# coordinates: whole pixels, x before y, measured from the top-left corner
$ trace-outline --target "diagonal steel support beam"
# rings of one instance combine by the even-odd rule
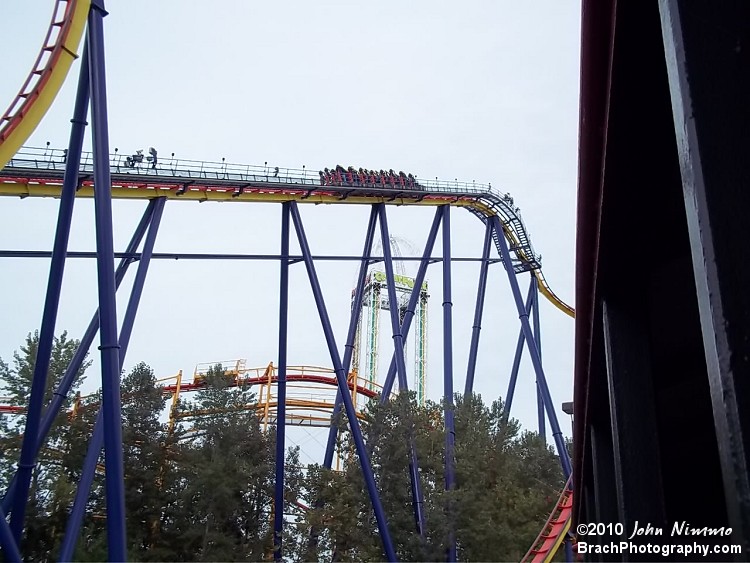
[[[106,435],[104,405],[102,404],[95,423],[93,433],[84,463],[81,478],[79,482],[73,507],[67,523],[59,560],[66,561],[72,560],[96,468],[97,463]],[[157,198],[154,203],[153,215],[136,275],[123,322],[119,340],[120,344],[118,351],[118,364],[123,365],[148,270],[165,203],[167,198]],[[118,372],[117,388],[119,397],[120,380]],[[105,450],[105,472],[106,470],[106,448]],[[124,476],[121,484],[124,488]]]
[[[354,350],[354,341],[362,307],[365,283],[367,272],[370,262],[370,257],[377,219],[377,205],[372,205],[370,214],[355,292],[353,298],[349,324],[344,352],[343,363],[344,372],[349,373]],[[338,389],[328,434],[327,445],[323,464],[326,469],[331,469],[338,433],[338,423],[343,406],[341,389]],[[313,550],[317,545],[319,530],[313,527],[310,532],[309,547]],[[315,507],[319,509],[324,505],[321,499],[316,499]]]
[[[6,520],[6,516],[2,510],[0,510],[0,547],[2,547],[2,553],[7,560],[13,563],[21,563],[22,560],[18,546],[16,542],[9,524]]]
[[[420,260],[419,268],[415,278],[414,289],[411,294],[403,320],[401,324],[401,332],[405,340],[408,336],[411,325],[419,299],[419,294],[425,278],[428,267],[432,260],[431,256],[443,216],[442,207],[437,207],[432,225],[430,229],[424,251]],[[381,398],[381,402],[388,402],[396,374],[396,363],[395,354],[391,357],[391,361],[383,387]]]
[[[349,373],[353,356],[355,336],[363,301],[364,289],[374,237],[378,211],[377,205],[372,205],[371,210],[357,282],[355,290],[343,359],[343,365],[345,373]],[[341,390],[338,390],[332,415],[324,461],[324,466],[329,470],[332,466],[333,458],[338,431],[338,420],[342,409]]]
[[[351,431],[374,512],[386,557],[390,561],[397,561],[395,550],[391,539],[387,521],[377,489],[373,472],[351,396],[347,392],[348,388],[345,370],[341,361],[319,282],[296,202],[290,202],[292,218],[303,255],[306,268],[329,351],[334,368]]]
[[[68,394],[89,351],[99,327],[99,311],[96,310],[57,388],[54,392],[50,404],[45,411],[40,427],[36,448],[36,453],[40,451],[48,434],[51,429],[58,414],[67,399]],[[126,254],[135,253],[152,219],[155,204],[157,199],[149,200],[148,205],[127,247]],[[17,475],[14,476],[2,501],[2,510],[6,512],[10,509],[15,490],[17,486]],[[122,258],[115,273],[116,288],[118,289],[132,261],[128,258]]]
[[[521,327],[519,334],[507,392],[505,397],[505,401],[501,424],[503,426],[507,423],[511,410],[521,360],[524,347],[525,339],[523,330]],[[525,307],[525,311],[527,316],[531,314],[532,307],[534,306],[534,295],[533,286],[529,286]],[[535,281],[532,279],[532,285]]]
[[[37,447],[36,440],[39,430],[59,303],[78,178],[78,172],[89,104],[89,68],[83,63],[80,71],[65,170],[49,276],[37,350],[21,451],[15,482],[11,520],[11,529],[16,542],[20,544],[24,525],[25,511],[32,474],[36,465]],[[87,41],[83,50],[83,60],[87,61],[89,50]]]
[[[495,215],[492,219],[499,243],[501,253],[510,285],[521,323],[522,330],[527,343],[532,362],[536,375],[537,381],[542,393],[545,406],[563,471],[565,479],[569,479],[572,472],[571,462],[560,427],[543,370],[537,347],[529,320],[529,316],[525,309],[516,275],[513,269],[508,246],[502,227],[498,218]]]
[[[396,363],[400,389],[402,393],[409,392],[404,355],[404,338],[401,331],[398,302],[396,291],[389,232],[385,204],[379,204],[378,208],[382,243],[385,259],[386,281],[389,303],[389,308],[394,345],[394,356]],[[419,463],[414,441],[413,431],[409,431],[409,472],[415,521],[418,533],[423,537],[426,532],[425,525],[424,502],[419,474]],[[420,295],[421,284],[412,289],[412,295]],[[409,428],[413,429],[413,420],[405,421]]]
[[[492,240],[492,228],[491,221],[487,220],[479,278],[475,311],[467,370],[464,395],[467,397],[472,393],[476,367],[476,363],[483,312],[489,263],[489,257]]]

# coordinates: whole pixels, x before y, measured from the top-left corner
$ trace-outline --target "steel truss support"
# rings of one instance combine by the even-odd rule
[[[105,452],[108,555],[110,560],[127,560],[121,416],[120,377],[166,199],[151,200],[123,259],[115,273],[112,213],[103,32],[104,0],[92,0],[67,160],[37,355],[18,472],[4,497],[0,511],[0,544],[7,559],[21,561],[18,546],[21,540],[29,486],[39,451],[63,404],[99,327],[102,371],[102,400],[61,552],[62,560],[72,559],[102,444]],[[359,314],[361,307],[377,217],[380,222],[394,349],[381,401],[387,401],[396,376],[402,391],[409,391],[403,347],[418,303],[437,234],[442,220],[443,252],[443,349],[445,438],[445,490],[455,489],[455,439],[453,391],[452,302],[450,205],[440,206],[436,212],[404,318],[399,318],[385,204],[376,204],[372,208],[342,361],[338,351],[296,201],[282,203],[279,321],[279,413],[277,424],[274,535],[274,560],[282,561],[284,485],[286,362],[287,354],[289,250],[289,222],[292,218],[338,382],[338,392],[324,465],[331,466],[342,403],[346,413],[386,555],[391,562],[397,558],[347,382]],[[99,306],[43,418],[42,409],[60,295],[89,101],[92,106],[96,242]],[[566,478],[570,476],[570,464],[542,369],[536,279],[532,277],[530,295],[524,308],[501,225],[495,216],[487,222],[467,373],[466,394],[472,391],[484,303],[492,230],[496,230],[522,326],[515,363],[519,363],[524,340],[528,343],[537,378],[540,434],[544,435],[544,411],[546,407]],[[115,293],[147,227],[148,232],[121,331],[118,337]],[[416,523],[419,533],[424,536],[425,524],[416,450],[410,436],[410,474]],[[448,561],[456,561],[455,529],[449,530]],[[506,417],[514,394],[511,387],[507,398]],[[4,511],[9,509],[12,522],[6,523]],[[513,386],[519,369],[514,363]],[[533,309],[533,333],[528,319]],[[446,508],[450,518],[454,508],[450,503]]]
[[[355,349],[355,339],[363,300],[365,284],[377,219],[377,205],[372,205],[370,214],[355,292],[352,304],[350,319],[342,364],[345,374],[349,371]],[[323,466],[331,470],[338,434],[338,426],[342,408],[342,390],[338,388],[334,409],[332,414]],[[313,548],[317,545],[318,529],[311,529],[309,546]],[[321,508],[322,500],[316,500],[315,508]],[[358,384],[355,379],[354,385]],[[348,389],[344,392],[348,394]]]
[[[57,388],[54,392],[52,399],[44,414],[40,427],[36,448],[36,454],[40,451],[49,432],[59,412],[63,405],[95,338],[99,325],[99,311],[96,310]],[[151,221],[156,201],[155,199],[150,201],[127,247],[129,253],[136,251]],[[11,481],[2,503],[2,510],[6,512],[10,508],[17,485],[17,473]],[[116,287],[119,287],[132,261],[128,259],[122,259],[115,273]]]
[[[455,461],[454,457],[455,437],[453,387],[452,306],[451,251],[450,226],[450,205],[441,206],[443,215],[442,234],[443,250],[443,304],[444,392],[445,446],[445,491],[455,490]],[[449,499],[447,508],[448,512],[449,532],[447,555],[447,562],[455,562],[457,557],[455,531],[453,527],[453,503]]]
[[[438,207],[436,211],[414,283],[415,288],[422,286],[431,257],[432,252],[442,217],[442,209]],[[407,306],[401,326],[401,332],[405,340],[408,336],[410,327],[419,299],[419,292],[413,291]],[[381,402],[388,402],[396,375],[395,354],[391,361],[381,396]],[[331,467],[333,456],[333,449],[338,428],[334,426],[329,432],[328,447],[324,464],[327,468]],[[367,235],[371,237],[370,228],[374,233],[375,225],[372,214]],[[363,288],[367,268],[365,264],[364,271],[360,269],[361,282]],[[354,308],[358,302],[361,309],[362,296],[357,300],[355,292]],[[375,215],[377,218],[377,208],[373,207]],[[341,410],[334,410],[334,417]],[[372,242],[371,240],[368,247],[368,255]],[[352,317],[356,323],[356,315]],[[352,325],[350,320],[350,332]],[[337,405],[339,400],[337,396]]]
[[[531,272],[531,286],[533,293],[533,307],[532,309],[533,331],[540,362],[542,361],[541,334],[541,328],[539,316],[539,301],[538,280]],[[537,377],[536,384],[537,410],[539,435],[546,443],[546,431],[544,403],[542,393],[539,386],[539,382]]]
[[[280,263],[279,306],[279,338],[278,345],[279,353],[278,362],[276,443],[274,511],[274,561],[282,561],[282,542],[284,507],[285,427],[287,348],[289,269],[289,260],[282,258]],[[289,203],[282,203],[281,240],[281,256],[289,256]]]
[[[342,364],[345,372],[348,374],[355,348],[354,344],[359,316],[362,306],[367,271],[369,264],[378,213],[378,207],[373,204],[369,220],[353,302]],[[338,431],[338,422],[342,408],[341,389],[337,393],[335,405],[332,415],[324,461],[324,466],[329,470],[332,466],[334,453]]]
[[[253,254],[219,253],[160,252],[153,254],[152,259],[173,261],[178,260],[225,260],[248,261],[272,261],[277,262],[283,258],[278,254]],[[52,251],[32,250],[20,250],[0,249],[0,258],[28,258],[43,259],[52,257]],[[321,261],[359,262],[362,257],[349,255],[314,255],[313,260]],[[68,258],[75,258],[96,259],[96,251],[68,251]],[[481,257],[453,257],[452,262],[482,262]],[[124,258],[139,259],[139,253],[115,252],[115,258]],[[404,262],[421,262],[421,257],[405,256],[395,257],[394,260]],[[291,263],[301,262],[304,258],[300,255],[289,254],[289,259]],[[384,257],[372,255],[371,263],[383,262]],[[488,263],[493,264],[500,262],[500,258],[491,258]],[[430,261],[439,262],[443,259],[439,257],[435,257]]]
[[[373,507],[374,512],[386,557],[390,561],[397,561],[396,555],[389,531],[386,517],[379,496],[373,472],[366,449],[352,399],[348,392],[347,377],[338,350],[325,303],[296,202],[290,202],[292,218],[304,259],[305,264],[331,358],[337,378],[339,388],[360,462],[364,478]]]
[[[567,534],[564,543],[564,547],[565,559],[566,563],[572,563],[576,561],[573,549],[573,542],[571,538],[570,534]]]
[[[2,552],[8,561],[15,563],[21,563],[22,560],[18,546],[11,529],[7,521],[4,512],[0,510],[0,547],[2,547]]]
[[[524,347],[525,339],[523,328],[521,328],[519,334],[510,377],[509,382],[508,390],[505,397],[505,402],[501,424],[504,425],[507,423],[511,409],[513,399],[521,360]],[[533,277],[528,292],[524,311],[528,317],[534,304],[534,286],[536,281]]]
[[[102,408],[104,419],[104,438],[106,446],[106,475],[109,559],[126,560],[121,417],[120,413],[119,376],[120,366],[118,354],[116,306],[110,182],[103,30],[102,19],[107,14],[102,0],[94,0],[89,13],[84,59],[80,73],[63,190],[38,349],[21,455],[12,499],[13,509],[11,527],[16,543],[20,543],[30,480],[35,464],[37,445],[39,441],[41,412],[62,280],[86,116],[91,100],[95,190],[95,215],[102,373]],[[14,558],[17,546],[4,545],[5,550]],[[0,538],[7,537],[4,519],[0,529]]]
[[[391,321],[392,337],[394,345],[393,359],[395,360],[396,368],[400,392],[408,391],[408,383],[404,355],[404,341],[401,329],[401,323],[399,317],[399,310],[395,286],[392,255],[390,245],[390,238],[385,208],[385,204],[379,204],[378,209],[381,237],[383,243],[384,265],[386,276],[386,286],[388,295],[389,309]]]
[[[572,470],[570,457],[565,444],[543,370],[538,350],[529,320],[529,316],[523,302],[517,278],[513,270],[508,246],[499,219],[495,215],[492,220],[495,229],[503,260],[519,316],[524,337],[528,344],[528,348],[536,375],[538,385],[542,393],[550,424],[566,482],[570,477]]]
[[[381,202],[378,206],[381,234],[385,259],[384,263],[386,274],[386,280],[394,345],[394,356],[399,382],[400,391],[404,393],[409,391],[404,354],[404,338],[402,334],[396,290],[387,219],[385,204]],[[418,533],[423,537],[425,533],[425,525],[424,502],[420,480],[418,458],[414,442],[413,431],[409,431],[409,472],[415,521]],[[421,284],[412,289],[412,295],[420,296]],[[410,429],[413,425],[409,419],[406,423]]]
[[[414,283],[414,289],[411,294],[403,320],[401,324],[401,331],[404,341],[408,336],[412,321],[415,315],[415,311],[419,301],[419,297],[426,273],[431,257],[437,235],[442,219],[443,214],[442,207],[437,208],[428,236]],[[388,402],[396,374],[396,363],[395,356],[392,356],[391,360],[381,395],[381,402]]]
[[[473,391],[473,385],[475,374],[477,356],[484,304],[489,263],[489,256],[492,239],[492,223],[488,220],[486,226],[481,266],[480,270],[472,334],[464,393],[465,397],[469,397]]]
[[[118,341],[115,293],[112,211],[110,190],[109,145],[103,27],[103,18],[107,15],[103,0],[93,0],[88,19],[87,39],[89,44],[88,64],[91,81],[91,100],[94,178],[94,194],[100,326],[100,342],[102,378],[102,411],[105,455],[108,556],[110,560],[127,560],[121,415],[119,345]]]
[[[105,484],[108,477],[106,473],[106,422],[103,403],[96,420],[84,463],[81,478],[79,482],[73,507],[67,524],[60,555],[62,561],[72,560],[91,488],[94,479],[97,462],[104,442],[105,448]],[[159,198],[153,201],[153,211],[150,225],[128,303],[119,339],[118,365],[123,365],[148,270],[150,263],[150,258],[156,239],[166,198]],[[119,399],[120,380],[118,372],[117,385]],[[120,485],[124,487],[124,477]]]
[[[35,362],[23,441],[15,481],[14,493],[11,500],[13,506],[10,524],[16,543],[20,544],[24,525],[25,511],[32,474],[36,465],[37,441],[56,322],[78,178],[78,173],[89,105],[90,69],[83,63],[80,72],[68,148],[68,155],[64,177],[46,295]],[[88,42],[85,42],[83,52],[83,61],[87,60],[89,55]],[[8,509],[4,502],[3,509]]]
[[[437,208],[414,283],[414,289],[411,294],[403,320],[400,324],[400,331],[403,339],[407,338],[412,320],[419,301],[419,297],[442,218],[442,208]],[[355,296],[353,303],[346,349],[344,359],[344,365],[347,370],[353,349],[353,342],[357,321],[362,304],[365,280],[376,220],[379,212],[377,206],[373,206],[373,210],[371,214]],[[412,449],[414,455],[410,464],[410,477],[412,481],[412,491],[415,508],[415,517],[420,535],[425,533],[423,506],[423,495],[419,486],[418,465],[416,461],[416,451]],[[337,422],[340,411],[340,391],[337,395],[336,404],[329,433],[324,466],[331,469],[338,428]],[[381,396],[381,402],[385,402],[389,399],[396,374],[396,353],[394,352]],[[388,236],[381,233],[381,239],[389,240]]]

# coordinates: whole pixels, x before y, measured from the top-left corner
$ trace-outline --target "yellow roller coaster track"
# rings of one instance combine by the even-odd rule
[[[116,199],[149,199],[160,197],[182,200],[240,202],[281,202],[294,200],[301,203],[330,204],[371,204],[381,202],[394,205],[414,205],[423,206],[448,205],[466,208],[484,222],[497,215],[514,259],[512,266],[516,272],[530,271],[537,277],[541,293],[554,305],[569,316],[574,317],[574,309],[556,296],[543,276],[539,257],[535,254],[519,211],[509,194],[500,194],[488,185],[463,182],[420,181],[415,187],[371,185],[321,185],[317,175],[311,176],[310,171],[264,167],[251,165],[168,159],[160,159],[157,163],[135,163],[132,159],[110,154],[112,197]],[[31,197],[60,197],[65,163],[65,152],[61,150],[23,147],[0,172],[0,196]],[[84,152],[79,172],[78,197],[93,197],[93,155]]]
[[[0,119],[0,168],[1,170],[26,141],[39,124],[57,95],[71,67],[72,63],[78,56],[77,52],[83,34],[91,0],[56,0],[52,18],[42,47],[31,71],[16,97]]]

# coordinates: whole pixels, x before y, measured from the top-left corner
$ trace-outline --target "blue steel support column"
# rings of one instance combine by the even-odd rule
[[[0,509],[0,546],[2,549],[2,553],[7,560],[13,563],[21,563],[22,559],[15,539],[5,516],[4,512]]]
[[[284,202],[282,206],[281,239],[280,283],[279,288],[279,334],[278,345],[279,351],[278,364],[276,441],[275,476],[274,512],[274,561],[282,561],[282,544],[284,501],[285,423],[287,352],[288,305],[289,251],[289,202]]]
[[[37,450],[41,449],[43,442],[50,430],[59,411],[63,404],[79,370],[92,344],[99,326],[99,311],[97,310],[94,314],[75,353],[58,386],[54,392],[52,400],[45,413],[37,444]],[[150,199],[147,207],[125,251],[128,254],[135,253],[152,221],[161,221],[155,218],[155,210],[158,204],[162,209],[165,204],[166,198]],[[122,258],[115,272],[115,286],[117,290],[125,276],[129,266],[135,260],[130,258]]]
[[[106,438],[105,418],[106,414],[102,405],[94,425],[94,430],[84,462],[81,476],[76,493],[75,501],[68,520],[60,554],[60,561],[68,561],[72,559],[95,472],[102,445]],[[144,286],[164,207],[167,198],[159,198],[154,201],[151,223],[144,243],[144,247],[134,281],[127,307],[120,336],[118,364],[122,366],[126,355],[138,307]],[[118,393],[120,381],[118,373],[117,383]],[[107,454],[105,442],[105,472]]]
[[[365,280],[367,276],[367,269],[370,264],[370,253],[372,249],[372,242],[375,237],[375,226],[378,217],[377,206],[373,205],[370,210],[370,220],[367,226],[367,233],[365,237],[365,243],[359,268],[359,273],[352,303],[352,310],[349,320],[349,328],[347,332],[343,363],[344,373],[348,373],[351,364],[354,351],[354,339],[356,335],[365,287]],[[323,460],[323,467],[330,470],[333,463],[333,457],[336,447],[336,439],[339,430],[338,421],[343,404],[341,400],[341,389],[336,389],[336,399],[331,417],[331,425],[328,429],[328,439],[325,456]],[[309,547],[314,548],[318,542],[318,532],[317,528],[310,528]],[[323,506],[321,499],[315,499],[315,509]]]
[[[54,392],[49,406],[45,411],[40,427],[36,448],[37,453],[41,448],[59,412],[62,407],[91,346],[99,327],[99,313],[97,309],[94,314],[57,388]],[[151,220],[156,200],[151,199],[125,251],[128,254],[135,253],[141,241]],[[17,475],[14,476],[2,501],[2,510],[7,511],[10,507],[17,484]],[[121,283],[133,258],[123,258],[120,262],[115,274],[117,289]]]
[[[349,373],[354,347],[354,341],[363,299],[366,276],[369,264],[377,217],[377,206],[373,204],[367,229],[358,278],[353,301],[343,360],[342,362],[345,373]],[[337,394],[334,409],[332,414],[324,460],[324,467],[331,470],[338,432],[338,420],[342,409],[341,390],[337,388]],[[316,547],[319,533],[316,528],[311,528],[310,535],[310,548]],[[320,508],[323,504],[322,499],[316,499],[315,507]]]
[[[345,409],[361,466],[364,478],[372,504],[387,560],[392,561],[397,561],[396,555],[388,527],[384,511],[379,496],[373,473],[351,396],[349,396],[346,375],[338,351],[327,311],[302,223],[296,203],[293,200],[290,204],[292,217],[302,253],[331,358],[337,377],[338,386],[341,391]]]
[[[454,424],[453,379],[452,313],[451,254],[450,223],[450,205],[442,206],[443,212],[442,238],[443,246],[443,303],[444,389],[445,445],[445,491],[452,491],[455,487],[454,462],[455,428]],[[455,535],[453,527],[453,502],[448,500],[449,545],[447,552],[447,560],[454,563],[457,557]]]
[[[127,561],[121,414],[121,406],[119,382],[120,374],[119,350],[115,293],[113,235],[109,159],[109,148],[103,26],[103,18],[106,14],[103,0],[93,0],[88,18],[89,66],[91,85],[92,129],[93,144],[96,240],[100,321],[100,340],[102,379],[102,406],[105,456],[108,556],[111,561]]]
[[[398,375],[400,392],[408,392],[408,385],[404,355],[403,337],[401,331],[392,257],[385,204],[381,202],[379,206],[379,217],[386,275],[386,281],[394,345],[394,355]],[[409,449],[410,457],[409,470],[411,485],[412,499],[416,525],[418,533],[423,537],[425,533],[425,520],[423,498],[419,474],[419,464],[412,431],[409,431]],[[412,290],[412,294],[419,295],[421,284]],[[410,428],[413,427],[412,420],[405,421]]]
[[[442,207],[437,207],[432,225],[430,230],[417,274],[415,278],[414,289],[411,294],[403,320],[401,324],[401,332],[405,340],[408,336],[410,328],[419,299],[419,295],[426,275],[427,268],[430,262],[432,252],[442,218]],[[396,370],[395,355],[391,357],[391,361],[381,396],[381,403],[387,402],[390,396],[392,387],[395,380]]]
[[[508,388],[505,398],[503,414],[500,425],[504,425],[508,420],[511,409],[521,359],[524,347],[525,339],[523,329],[520,329]],[[534,301],[533,287],[529,286],[525,307],[526,316],[530,314]],[[535,282],[532,279],[532,284]]]
[[[345,373],[349,373],[354,347],[354,340],[356,333],[356,329],[362,305],[367,270],[370,262],[370,257],[377,219],[377,205],[372,205],[368,228],[366,234],[360,269],[353,302],[343,360],[342,362]],[[324,467],[331,469],[338,430],[337,421],[342,410],[341,390],[338,389],[334,410],[332,415],[324,461]]]
[[[77,486],[75,500],[66,524],[65,532],[60,549],[59,562],[72,561],[91,488],[94,478],[97,463],[104,438],[102,419],[102,411],[100,410],[96,419],[86,455],[83,463],[81,477]]]
[[[539,316],[539,303],[538,280],[531,272],[531,285],[533,293],[533,305],[532,309],[533,331],[540,363],[542,362],[541,334],[541,328]],[[546,443],[546,427],[544,403],[542,393],[537,379],[536,384],[537,400],[538,427],[540,436]]]
[[[475,311],[467,371],[467,375],[465,385],[464,397],[468,397],[473,391],[473,386],[475,374],[477,354],[481,327],[488,271],[492,229],[491,221],[487,221],[479,278]]]
[[[390,245],[390,239],[385,208],[385,204],[380,203],[378,207],[381,236],[383,250],[385,271],[392,331],[392,337],[394,344],[394,356],[399,384],[400,391],[408,391],[408,386],[404,356],[404,352],[403,337],[401,331],[401,323],[399,318],[398,303],[396,294],[392,256]],[[414,288],[418,291],[419,288]]]
[[[521,323],[523,333],[526,340],[538,383],[542,392],[545,406],[563,471],[565,480],[568,480],[572,472],[571,462],[562,434],[541,363],[527,313],[524,306],[520,290],[512,264],[508,246],[501,225],[497,216],[493,216],[492,221],[498,236],[503,262],[509,281]]]
[[[573,544],[569,534],[564,541],[565,559],[566,563],[573,563],[575,560],[573,549]]]
[[[155,199],[152,220],[144,244],[127,307],[118,340],[119,346],[119,365],[123,364],[128,347],[138,308],[142,294],[162,216],[166,200],[165,196]],[[119,392],[119,372],[117,382]]]
[[[26,505],[32,473],[36,463],[37,441],[46,385],[61,289],[78,177],[78,173],[88,110],[89,94],[89,69],[82,63],[80,72],[70,135],[66,165],[45,301],[26,420],[24,435],[18,467],[11,523],[11,529],[18,544],[22,535]],[[88,45],[84,43],[83,61],[87,61]]]

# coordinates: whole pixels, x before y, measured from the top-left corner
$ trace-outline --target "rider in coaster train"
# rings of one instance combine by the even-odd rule
[[[396,173],[392,168],[387,171],[382,169],[378,171],[362,168],[356,169],[352,166],[346,168],[338,164],[332,169],[326,168],[319,172],[320,186],[363,186],[389,188],[414,189],[420,188],[416,178],[413,174],[400,171]]]
[[[343,185],[343,184],[346,180],[346,170],[341,165],[337,165],[336,168],[336,185]]]

